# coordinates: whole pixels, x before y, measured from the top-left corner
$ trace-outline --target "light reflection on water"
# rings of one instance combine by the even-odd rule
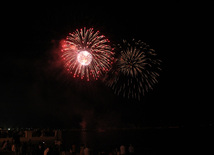
[[[87,136],[87,132],[83,130],[83,131],[80,132],[80,138],[81,136],[80,140],[81,138],[81,143],[83,144],[87,144],[88,143]]]

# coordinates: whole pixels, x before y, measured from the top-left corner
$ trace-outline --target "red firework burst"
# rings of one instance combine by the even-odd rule
[[[64,65],[68,72],[73,75],[74,79],[75,77],[79,77],[82,79],[87,79],[88,82],[91,77],[97,80],[104,72],[108,71],[112,64],[113,58],[114,60],[114,55],[112,47],[110,46],[110,42],[104,35],[100,35],[99,31],[94,32],[93,28],[88,29],[84,28],[79,30],[78,29],[74,32],[69,34],[64,42],[63,41],[62,48],[62,52],[61,57],[64,63]]]

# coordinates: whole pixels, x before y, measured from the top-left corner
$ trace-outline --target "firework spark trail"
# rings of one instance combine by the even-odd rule
[[[112,64],[114,54],[112,49],[109,43],[110,41],[103,35],[98,35],[101,33],[98,31],[94,32],[93,28],[88,29],[84,28],[79,30],[77,28],[75,32],[69,34],[64,42],[62,46],[62,55],[61,55],[63,62],[64,60],[65,67],[69,73],[73,75],[74,79],[75,77],[79,77],[82,79],[86,78],[88,82],[91,77],[92,77],[97,80],[103,73],[109,70]]]
[[[161,70],[160,66],[161,60],[157,59],[157,55],[153,49],[150,49],[149,45],[141,41],[135,41],[134,39],[129,43],[125,40],[124,39],[122,44],[120,44],[116,45],[115,50],[120,53],[119,57],[115,59],[115,64],[106,76],[105,79],[106,84],[113,89],[115,94],[120,95],[124,97],[131,98],[135,98],[139,100],[141,99],[144,94],[150,90],[152,90],[154,85],[158,82],[159,73],[157,73]]]

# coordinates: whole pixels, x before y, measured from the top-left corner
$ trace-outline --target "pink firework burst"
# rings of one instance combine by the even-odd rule
[[[64,65],[68,72],[73,75],[73,78],[78,77],[82,79],[87,79],[87,81],[92,78],[97,80],[103,73],[109,70],[112,64],[114,53],[112,47],[110,46],[110,42],[104,35],[100,35],[99,31],[94,32],[93,28],[87,29],[84,26],[84,29],[77,30],[74,32],[69,34],[64,42],[63,41],[62,48],[62,53],[61,57],[64,63]]]

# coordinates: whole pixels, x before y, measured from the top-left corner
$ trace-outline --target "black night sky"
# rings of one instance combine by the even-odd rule
[[[148,3],[114,5],[110,4],[66,4],[60,1],[59,4],[26,4],[22,6],[11,5],[5,6],[8,10],[2,20],[3,27],[2,32],[7,35],[1,37],[5,43],[2,47],[1,54],[1,78],[0,83],[1,87],[0,102],[0,127],[28,127],[79,128],[82,121],[86,122],[88,128],[123,127],[168,126],[193,126],[202,124],[208,124],[213,121],[209,112],[205,97],[200,93],[202,84],[199,82],[195,82],[195,68],[187,65],[189,61],[187,57],[190,55],[188,47],[193,45],[188,41],[195,37],[193,29],[193,23],[199,14],[197,8],[176,2],[170,4],[166,3]],[[84,27],[93,27],[108,38],[113,43],[117,43],[125,39],[130,39],[134,38],[142,41],[148,44],[155,50],[162,61],[159,83],[143,97],[142,101],[130,100],[114,95],[112,90],[108,88],[100,81],[94,81],[88,82],[79,80],[75,80],[63,73],[57,54],[60,44],[60,40],[64,39],[68,33]],[[198,84],[197,92],[191,90],[196,88],[196,83]]]

